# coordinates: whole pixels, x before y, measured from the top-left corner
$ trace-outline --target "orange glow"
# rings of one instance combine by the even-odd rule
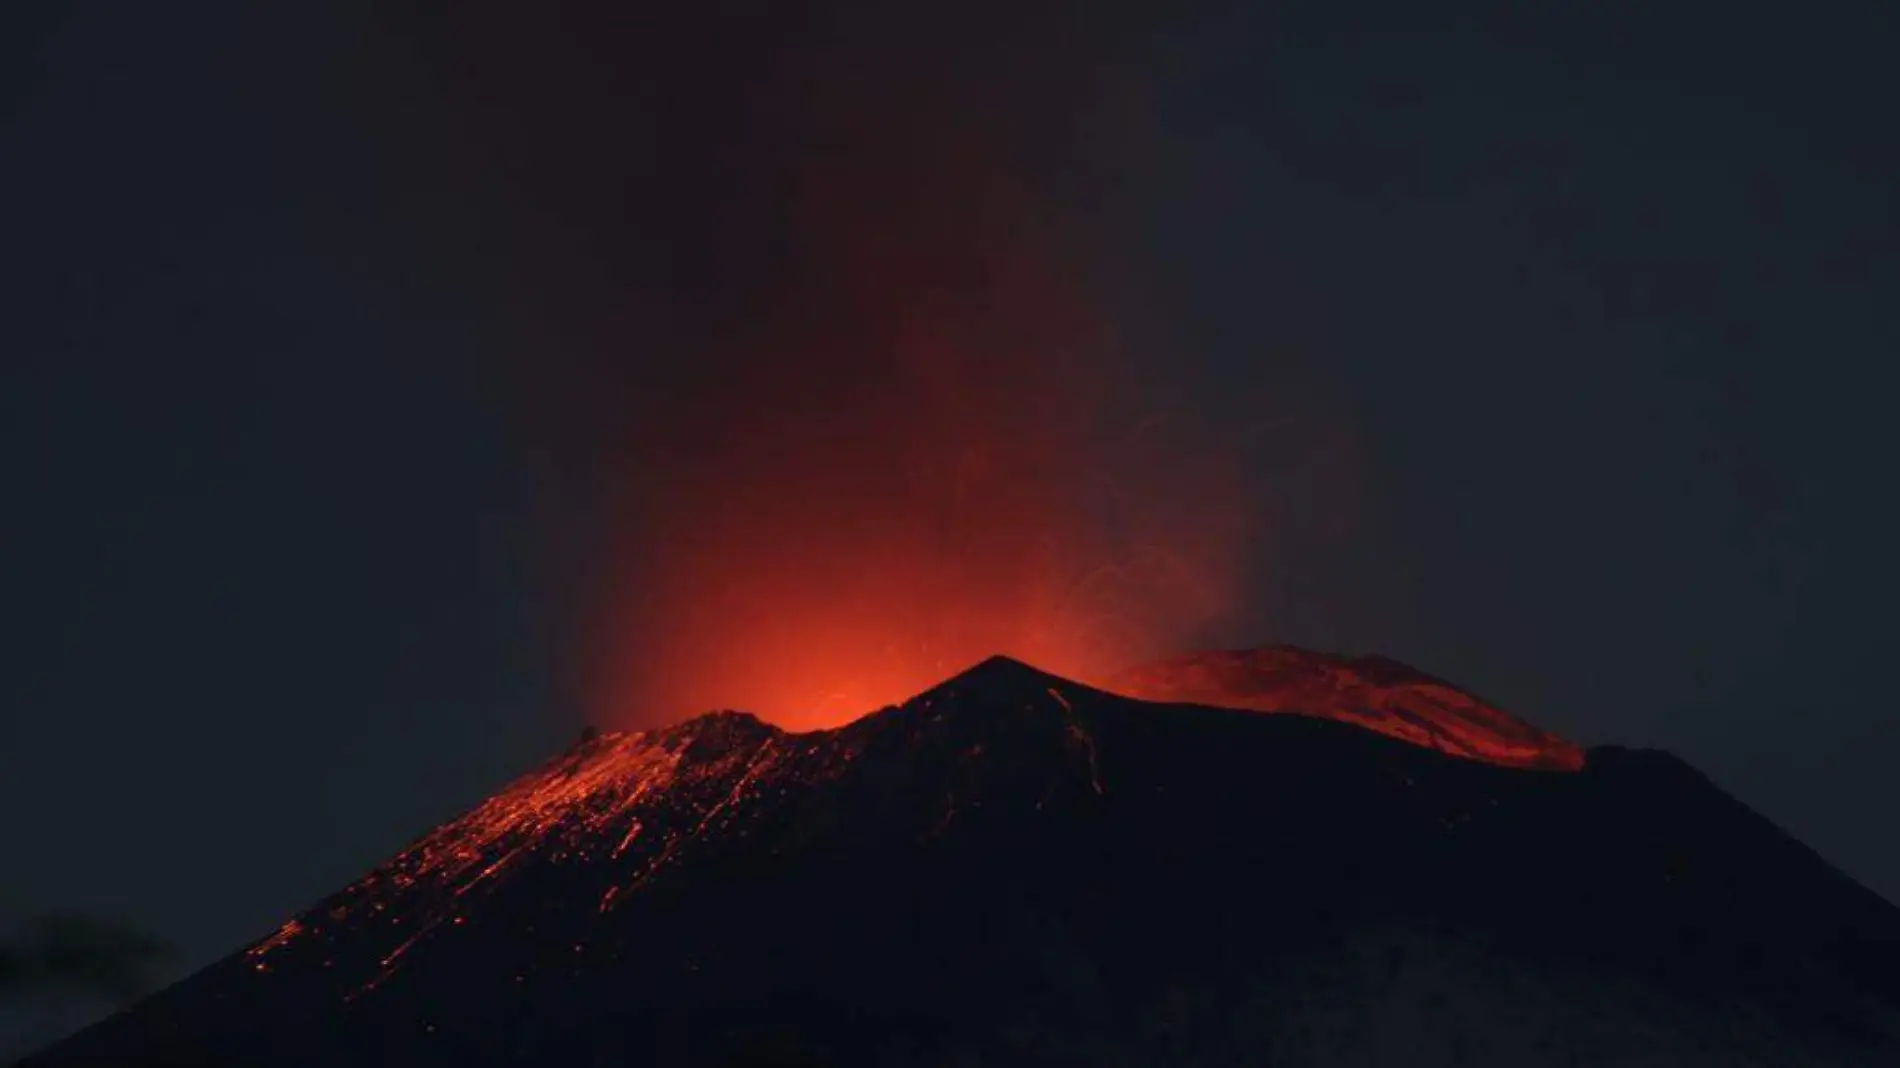
[[[1180,377],[1158,352],[1147,369],[1133,359],[1094,305],[1087,258],[1057,251],[1077,244],[978,146],[920,153],[902,160],[816,162],[795,208],[806,271],[703,353],[684,382],[656,383],[629,403],[618,528],[594,612],[593,716],[606,727],[634,728],[675,721],[712,708],[745,709],[795,731],[835,725],[920,692],[964,666],[999,652],[1084,682],[1130,662],[1187,646],[1237,608],[1254,520],[1253,503],[1240,481],[1239,431],[1206,416],[1182,416],[1183,397],[1154,383]]]
[[[294,919],[246,951],[256,972],[270,972],[271,956],[290,946],[368,921],[387,925],[402,938],[380,958],[378,970],[352,997],[371,991],[395,974],[408,953],[446,927],[462,926],[478,900],[522,866],[543,863],[587,865],[616,861],[633,849],[632,868],[624,880],[607,887],[597,906],[606,913],[622,898],[708,845],[743,829],[769,791],[810,787],[837,778],[857,756],[853,748],[835,734],[789,735],[749,717],[711,714],[671,730],[601,734],[545,766],[514,781],[470,812],[436,828],[385,865],[350,886],[327,908],[324,919]],[[641,814],[691,815],[672,829],[645,835]],[[717,751],[686,759],[686,749],[697,742]]]
[[[1471,759],[1526,769],[1577,771],[1585,765],[1584,749],[1516,718],[1440,680],[1382,657],[1342,658],[1286,646],[1271,646],[1253,650],[1209,652],[1180,656],[1114,673],[1102,687],[1127,696],[1159,702],[1198,704],[1272,713],[1287,713],[1349,722],[1420,746]]]

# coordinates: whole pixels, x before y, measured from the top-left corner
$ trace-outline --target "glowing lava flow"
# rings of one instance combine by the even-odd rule
[[[1097,795],[1105,794],[1099,768],[1099,756],[1093,738],[1077,719],[1073,705],[1056,687],[1048,687],[1047,692],[1061,708],[1067,725],[1067,732],[1070,739],[1081,747],[1086,756],[1091,787]]]
[[[387,923],[405,933],[380,959],[381,970],[363,990],[384,982],[411,947],[444,925],[464,923],[466,902],[524,863],[600,865],[611,874],[599,910],[611,909],[616,897],[651,880],[700,846],[742,826],[762,796],[835,778],[856,754],[849,744],[825,735],[789,735],[741,713],[712,713],[670,729],[633,733],[612,733],[584,739],[563,757],[513,783],[465,815],[440,827],[309,915],[291,921],[248,951],[254,970],[267,973],[287,946],[309,940],[322,941],[329,931]]]
[[[1270,646],[1252,650],[1211,652],[1188,655],[1122,671],[1102,682],[1101,688],[1138,699],[1303,715],[1352,723],[1424,747],[1475,760],[1519,768],[1573,771],[1584,766],[1584,749],[1530,725],[1442,681],[1382,657],[1340,658],[1287,646]]]

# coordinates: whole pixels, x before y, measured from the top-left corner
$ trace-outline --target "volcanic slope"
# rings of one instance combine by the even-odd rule
[[[1517,768],[1455,755],[1327,718],[1143,702],[1080,686],[998,657],[912,700],[833,731],[789,735],[740,713],[715,713],[663,731],[593,736],[254,945],[24,1063],[35,1068],[82,1066],[551,1065],[1341,1065],[1900,1065],[1900,911],[1845,877],[1670,755],[1614,748],[1591,749],[1574,771]]]
[[[1138,699],[1298,714],[1342,720],[1447,753],[1515,767],[1575,770],[1583,766],[1585,750],[1502,711],[1458,688],[1391,659],[1375,656],[1344,658],[1284,645],[1247,650],[1228,650],[1190,654],[1127,669],[1104,681],[1103,688]]]

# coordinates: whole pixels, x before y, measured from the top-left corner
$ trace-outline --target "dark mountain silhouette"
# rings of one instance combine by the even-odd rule
[[[873,1065],[1900,1065],[1900,913],[1668,754],[1608,747],[1591,750],[1572,770],[1500,766],[1323,717],[1144,702],[1088,688],[998,657],[911,701],[834,731],[792,735],[731,711],[646,734],[597,733],[257,944],[26,1062],[34,1068],[105,1065]],[[1390,664],[1261,653],[1295,676]],[[1382,686],[1423,678],[1391,664]]]

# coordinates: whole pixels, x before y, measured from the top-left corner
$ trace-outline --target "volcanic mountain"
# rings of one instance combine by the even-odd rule
[[[1113,682],[1125,697],[993,658],[915,698],[834,730],[793,735],[731,711],[651,732],[594,734],[252,946],[26,1062],[34,1068],[107,1065],[898,1065],[1900,1065],[1900,913],[1668,754],[1603,746],[1583,752],[1408,667],[1276,648],[1155,664]]]

